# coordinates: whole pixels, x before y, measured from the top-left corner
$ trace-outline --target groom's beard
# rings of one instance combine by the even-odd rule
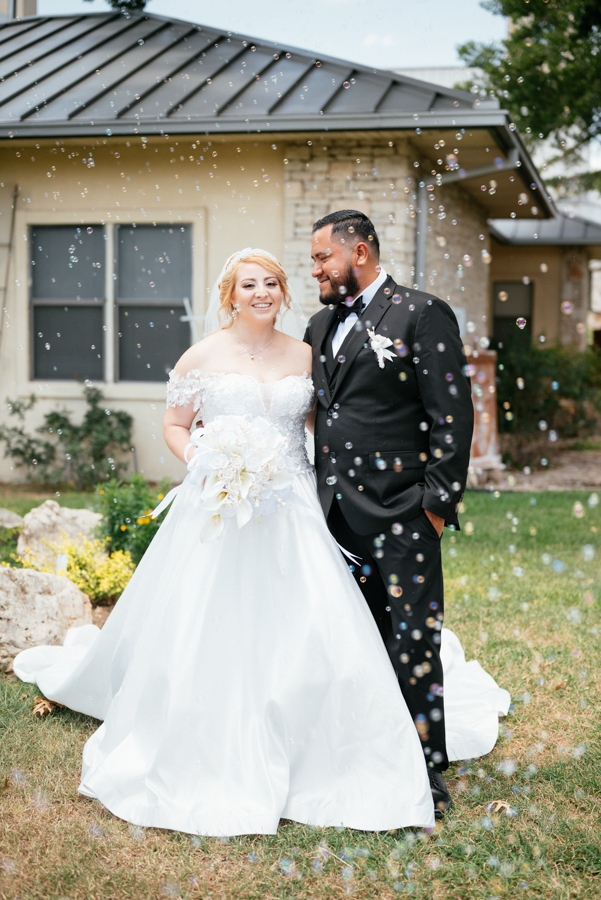
[[[320,290],[320,302],[324,305],[337,305],[346,301],[350,301],[359,294],[360,287],[354,274],[352,264],[349,264],[346,270],[340,274],[337,278],[329,277],[329,285],[326,284],[325,291]],[[342,292],[339,288],[343,288]]]

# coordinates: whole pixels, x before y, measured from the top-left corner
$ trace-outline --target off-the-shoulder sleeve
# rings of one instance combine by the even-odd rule
[[[195,412],[201,409],[202,392],[200,380],[189,376],[183,377],[172,370],[169,375],[166,392],[166,399],[167,407],[172,407],[185,406],[192,403]]]

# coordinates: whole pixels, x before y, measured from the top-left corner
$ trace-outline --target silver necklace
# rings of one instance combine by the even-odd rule
[[[256,351],[251,351],[239,338],[234,331],[234,336],[240,345],[244,348],[246,352],[250,357],[252,361],[256,355],[258,355],[268,348],[273,342],[275,338],[275,328],[273,335],[270,341],[263,347]]]

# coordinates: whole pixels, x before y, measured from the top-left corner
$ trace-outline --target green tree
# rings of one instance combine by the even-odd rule
[[[148,0],[107,0],[112,9],[126,13],[128,12],[143,11]],[[92,0],[87,0],[87,2],[92,2]]]
[[[482,7],[510,19],[508,38],[495,46],[468,42],[459,48],[459,55],[467,65],[481,68],[484,73],[484,88],[492,90],[511,113],[514,121],[529,143],[545,138],[552,138],[562,156],[568,161],[576,159],[584,146],[601,137],[601,0],[483,0]],[[582,189],[601,188],[601,172],[586,173],[582,185],[577,177],[573,187]]]

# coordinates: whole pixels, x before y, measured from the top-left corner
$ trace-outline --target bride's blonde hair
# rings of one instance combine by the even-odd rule
[[[230,265],[228,260],[224,274],[219,284],[219,293],[220,305],[218,311],[218,317],[221,329],[230,328],[235,318],[233,298],[239,266],[244,263],[255,263],[260,265],[265,269],[273,274],[277,279],[283,295],[282,304],[286,310],[290,309],[291,297],[288,285],[288,279],[285,271],[276,258],[259,253],[253,253],[237,259],[235,254],[230,258],[234,261]]]

